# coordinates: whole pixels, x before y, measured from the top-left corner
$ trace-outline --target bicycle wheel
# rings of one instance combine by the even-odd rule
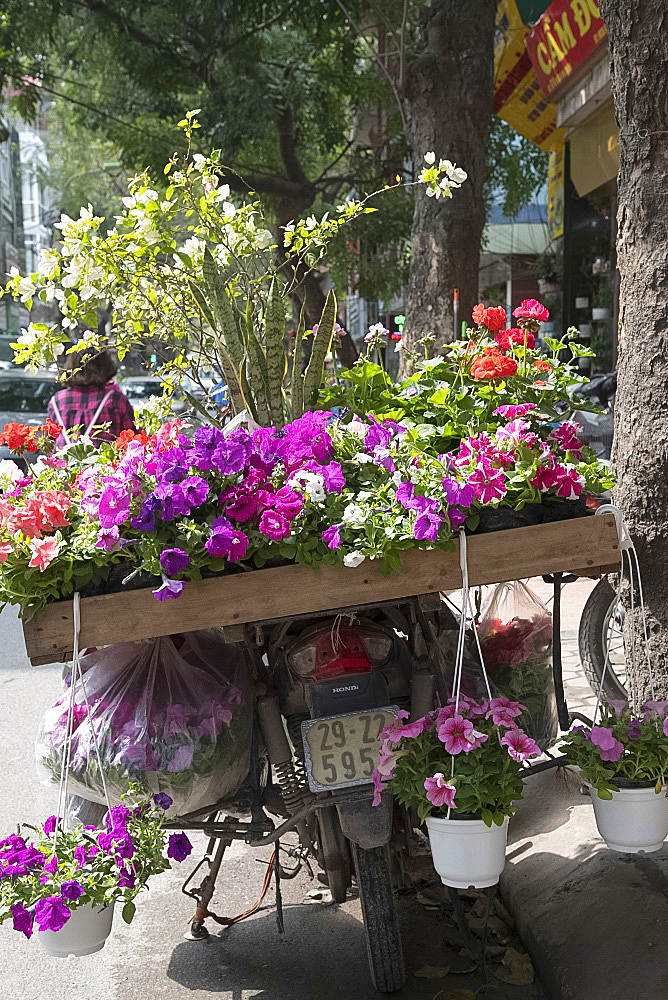
[[[624,608],[618,603],[615,591],[605,577],[596,584],[585,605],[581,617],[578,636],[580,657],[584,672],[594,692],[598,694],[608,649],[608,661],[603,688],[606,698],[614,700],[624,700],[628,698],[623,636]]]
[[[351,844],[355,865],[367,946],[369,965],[373,985],[379,992],[388,993],[400,989],[406,982],[402,944],[395,896],[393,886],[390,856],[387,846],[364,850],[355,844]]]

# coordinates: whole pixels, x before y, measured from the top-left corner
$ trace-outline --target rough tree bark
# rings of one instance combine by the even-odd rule
[[[650,645],[658,678],[657,697],[668,698],[668,189],[668,3],[664,0],[635,0],[631,5],[614,0],[600,0],[600,9],[607,28],[614,102],[620,131],[620,169],[618,179],[618,215],[617,256],[621,282],[617,395],[616,399],[614,465],[619,480],[614,495],[628,523],[638,551],[650,629]],[[647,690],[647,677],[643,674],[644,694]]]
[[[448,199],[436,201],[417,189],[411,239],[411,260],[404,343],[409,348],[425,333],[434,333],[438,345],[454,338],[453,288],[460,288],[460,319],[470,320],[472,307],[478,300],[478,274],[481,237],[485,221],[483,186],[486,164],[486,148],[492,110],[494,30],[497,0],[433,0],[432,7],[422,9],[424,50],[407,72],[406,96],[410,109],[411,146],[416,171],[424,164],[424,153],[431,151],[454,162],[468,172],[468,181]]]

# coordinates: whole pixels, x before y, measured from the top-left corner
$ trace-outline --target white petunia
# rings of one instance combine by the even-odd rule
[[[365,557],[363,554],[357,551],[353,551],[345,555],[343,561],[346,567],[354,568],[360,565],[364,561]]]
[[[363,526],[366,520],[366,515],[362,508],[357,504],[353,503],[349,503],[344,510],[342,516],[342,522],[357,527]]]
[[[14,462],[10,460],[0,460],[0,479],[9,479],[15,482],[24,477],[24,474],[20,467]]]
[[[432,150],[424,154],[424,158],[425,162],[432,166],[435,162],[435,154]]]

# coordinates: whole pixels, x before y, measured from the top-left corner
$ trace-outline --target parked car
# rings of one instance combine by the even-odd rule
[[[0,428],[14,422],[37,426],[46,421],[48,401],[57,389],[55,377],[49,373],[35,374],[27,373],[19,369],[7,370],[3,368],[0,372]],[[0,460],[7,459],[18,460],[4,444],[0,449]],[[29,455],[28,461],[36,460],[37,455]],[[19,462],[24,468],[26,463]]]
[[[162,397],[163,391],[163,382],[155,376],[130,376],[122,379],[121,387],[134,407],[152,397]],[[188,404],[175,397],[171,404],[171,411],[180,414],[186,409]]]

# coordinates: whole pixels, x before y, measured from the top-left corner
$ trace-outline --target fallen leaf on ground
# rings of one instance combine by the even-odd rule
[[[513,948],[509,948],[503,958],[501,967],[497,969],[494,973],[498,979],[509,984],[521,986],[526,985],[531,985],[534,981],[534,971],[531,960],[527,954],[522,954]]]
[[[415,977],[429,979],[440,979],[444,978],[448,975],[449,969],[448,967],[439,967],[428,965],[426,965],[413,973]]]

